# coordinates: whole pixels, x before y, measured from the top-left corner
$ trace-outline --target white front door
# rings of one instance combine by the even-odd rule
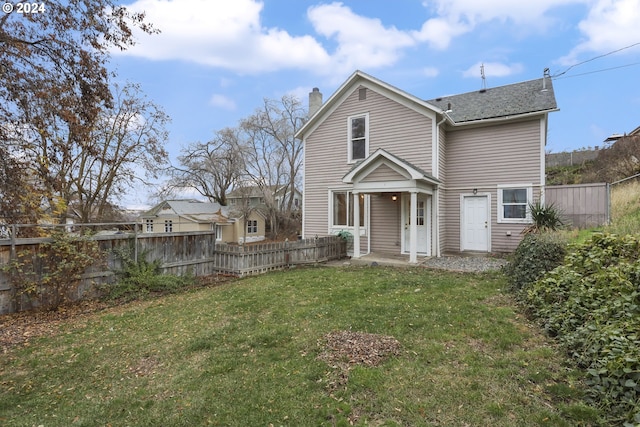
[[[489,200],[488,196],[482,195],[476,196],[463,196],[462,211],[461,244],[462,250],[479,251],[489,252],[489,234],[490,230],[489,225]]]
[[[416,215],[417,221],[417,253],[426,255],[430,255],[430,235],[429,230],[431,222],[431,209],[430,196],[419,193],[417,197]],[[407,193],[403,199],[403,225],[404,229],[403,238],[404,243],[403,248],[405,253],[410,253],[410,211],[411,197]]]

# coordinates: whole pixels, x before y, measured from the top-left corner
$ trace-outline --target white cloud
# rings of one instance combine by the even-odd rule
[[[428,43],[432,48],[440,50],[447,49],[454,38],[472,31],[479,25],[494,21],[516,24],[519,31],[526,29],[541,31],[549,29],[554,23],[554,19],[546,14],[553,8],[564,5],[588,2],[590,0],[546,0],[524,1],[502,0],[436,0],[423,2],[424,7],[432,12],[435,16],[425,21],[420,30],[413,33],[417,40]]]
[[[213,1],[205,0],[138,0],[127,7],[136,12],[145,11],[148,21],[154,24],[162,33],[151,36],[137,32],[138,44],[123,52],[113,51],[114,54],[132,55],[154,60],[182,60],[231,70],[243,73],[253,73],[291,68],[311,70],[320,74],[332,74],[350,72],[356,68],[367,69],[395,64],[405,49],[418,43],[413,35],[391,26],[386,28],[379,19],[360,16],[353,13],[350,8],[341,3],[323,4],[307,9],[307,17],[317,34],[295,36],[283,29],[263,26],[261,19],[264,3],[256,0]],[[335,42],[336,46],[331,55],[320,42],[319,37]]]
[[[589,14],[578,26],[586,38],[562,60],[566,63],[575,62],[579,54],[590,51],[604,52],[640,41],[640,0],[547,0],[525,1],[501,0],[425,0],[426,17],[420,28],[405,30],[383,23],[381,19],[359,15],[343,3],[318,4],[307,8],[307,17],[313,29],[313,34],[293,35],[284,28],[265,27],[261,17],[264,7],[274,7],[272,3],[254,0],[215,1],[207,0],[138,0],[127,7],[134,11],[146,11],[148,21],[161,29],[161,34],[151,36],[137,33],[139,44],[120,54],[138,56],[153,60],[178,60],[197,63],[243,73],[256,73],[286,69],[308,70],[321,75],[336,77],[340,80],[355,69],[367,70],[395,65],[407,50],[421,44],[427,44],[431,49],[446,50],[456,38],[476,30],[479,25],[496,25],[497,30],[507,23],[519,31],[547,31],[557,18],[552,12],[559,7],[570,5],[585,5],[591,7]],[[516,73],[519,69],[504,65],[497,72]]]
[[[232,99],[220,94],[214,94],[210,99],[210,105],[232,111],[236,109],[236,103]]]
[[[249,73],[258,71],[273,70],[285,67],[305,67],[322,65],[329,59],[323,47],[310,36],[295,37],[282,30],[262,28],[260,19],[263,3],[255,0],[214,1],[202,0],[175,0],[171,1],[151,0],[139,0],[126,7],[137,12],[145,11],[148,21],[154,24],[162,33],[150,36],[138,33],[139,44],[122,53],[154,60],[182,60]]]
[[[435,67],[425,67],[420,71],[422,71],[422,75],[429,78],[437,77],[439,74],[439,69]]]
[[[463,34],[471,30],[471,26],[467,24],[448,19],[440,18],[433,18],[426,21],[422,26],[420,30],[413,33],[415,38],[422,42],[428,42],[433,49],[444,50],[448,48],[453,38]]]
[[[409,34],[394,27],[385,27],[379,19],[360,16],[353,13],[350,8],[340,3],[310,7],[308,11],[308,16],[317,33],[329,39],[334,39],[339,43],[333,59],[341,70],[365,69],[391,65],[397,61],[402,53],[402,49],[416,44],[416,40]]]
[[[640,42],[640,0],[597,0],[591,9],[586,19],[582,20],[578,26],[586,39],[572,50],[569,54],[560,59],[560,63],[564,65],[571,65],[578,62],[578,57],[585,52],[607,53]]]
[[[484,75],[487,77],[504,77],[520,73],[524,70],[523,65],[518,63],[509,65],[496,62],[485,62],[487,63],[478,62],[463,72],[463,77],[472,78],[477,78],[481,76],[481,67],[484,67]]]
[[[437,0],[430,2],[424,2],[425,7],[434,9],[438,15],[464,24],[473,27],[478,24],[495,20],[512,22],[529,26],[537,26],[549,24],[549,17],[545,14],[553,8],[569,4],[584,3],[589,0],[547,0],[525,1],[501,0]]]

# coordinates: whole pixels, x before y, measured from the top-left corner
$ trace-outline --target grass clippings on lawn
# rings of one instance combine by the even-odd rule
[[[218,425],[223,426],[270,425],[305,426],[368,425],[485,426],[596,426],[597,412],[581,402],[581,375],[567,366],[559,350],[520,315],[509,297],[500,293],[505,281],[500,274],[460,274],[413,268],[352,267],[348,268],[319,267],[277,272],[104,311],[76,323],[61,324],[59,333],[29,341],[29,346],[10,348],[0,362],[0,425],[9,426],[169,425],[174,426]]]

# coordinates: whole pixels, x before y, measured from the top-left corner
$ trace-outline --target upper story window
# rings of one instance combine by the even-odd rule
[[[348,162],[352,163],[356,161],[365,159],[368,155],[369,147],[369,115],[367,112],[366,114],[349,117],[348,122]]]
[[[531,185],[524,185],[520,186],[500,186],[498,189],[498,223],[526,223],[530,222],[530,216],[529,205],[532,201],[533,192]]]

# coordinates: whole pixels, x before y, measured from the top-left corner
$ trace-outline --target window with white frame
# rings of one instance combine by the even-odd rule
[[[151,233],[149,232],[153,232],[153,219],[146,219],[145,222],[145,231]]]
[[[165,220],[164,225],[165,232],[172,232],[173,230],[173,224],[172,220]]]
[[[215,227],[215,237],[216,241],[221,241],[222,239],[222,226],[216,224]]]
[[[368,156],[369,146],[369,113],[348,118],[348,161],[353,162],[364,159]]]
[[[247,233],[250,234],[256,234],[258,231],[258,221],[256,220],[248,220],[247,223]]]
[[[331,227],[354,227],[354,206],[353,193],[350,191],[334,191],[332,194],[332,200],[331,207],[332,211],[330,216],[332,219]],[[365,210],[364,195],[360,194],[359,197],[359,225],[364,228],[365,222]]]
[[[522,186],[500,186],[498,189],[498,222],[503,223],[526,223],[530,222],[530,218],[529,205],[532,201],[533,188],[527,184]]]

